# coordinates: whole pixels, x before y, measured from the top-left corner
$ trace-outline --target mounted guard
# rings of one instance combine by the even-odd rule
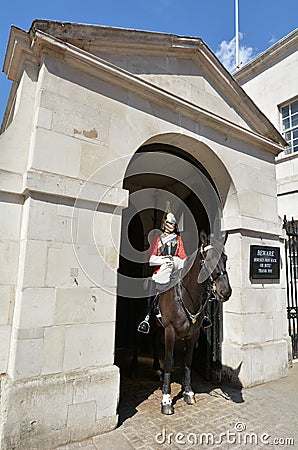
[[[149,266],[156,266],[151,279],[155,280],[157,291],[164,291],[170,281],[171,274],[174,272],[183,268],[185,260],[187,256],[185,252],[183,242],[178,230],[176,218],[173,213],[167,212],[163,220],[162,228],[163,232],[155,242],[149,260]]]
[[[172,284],[171,281],[179,278],[178,274],[184,266],[187,256],[185,252],[183,242],[179,232],[176,218],[168,206],[167,210],[164,215],[161,228],[162,232],[154,242],[153,246],[151,248],[149,259],[149,265],[155,267],[152,277],[152,279],[155,283],[155,288],[158,293],[153,300],[151,296],[148,299],[147,313],[144,320],[138,325],[138,331],[145,334],[149,333],[150,327],[149,322],[151,313],[154,309],[157,319],[161,321],[161,314],[157,303],[159,293],[163,292],[170,288]],[[209,318],[205,315],[203,325],[204,328],[210,327],[212,324]]]

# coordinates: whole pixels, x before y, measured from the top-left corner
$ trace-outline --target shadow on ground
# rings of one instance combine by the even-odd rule
[[[134,416],[143,402],[154,396],[157,400],[148,404],[147,408],[151,408],[151,412],[160,413],[161,389],[161,383],[155,375],[152,366],[152,359],[150,355],[142,355],[138,357],[138,366],[137,375],[132,380],[131,375],[131,370],[132,354],[126,351],[117,350],[116,364],[120,367],[120,395],[118,411],[119,417],[118,426],[122,425],[126,420]],[[207,394],[211,397],[221,397],[226,400],[236,403],[243,403],[242,388],[238,375],[239,375],[240,367],[236,370],[224,367],[225,373],[229,373],[229,379],[233,380],[233,384],[226,381],[222,383],[213,383],[204,379],[193,369],[192,374],[192,387],[196,395],[197,402],[201,394]],[[177,387],[181,386],[181,382],[183,374],[183,367],[181,355],[175,354],[175,360],[176,364],[172,373],[171,382],[176,388],[172,390],[173,406],[183,397],[183,392],[182,387],[177,393]]]

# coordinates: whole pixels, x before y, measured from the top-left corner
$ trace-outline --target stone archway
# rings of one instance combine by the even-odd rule
[[[140,205],[142,211],[138,211],[138,206],[130,201],[127,209],[132,208],[132,214],[124,210],[122,217],[122,247],[124,238],[123,233],[128,232],[128,241],[139,250],[146,251],[148,247],[148,235],[151,230],[160,226],[168,192],[173,202],[172,207],[182,226],[182,236],[189,254],[193,252],[197,247],[190,231],[194,223],[198,230],[203,229],[210,232],[210,224],[208,215],[203,204],[192,190],[202,180],[196,180],[193,173],[194,167],[213,188],[218,199],[222,196],[228,204],[229,194],[232,190],[232,184],[222,164],[212,165],[212,176],[194,155],[181,148],[170,144],[150,143],[139,148],[131,159],[126,171],[122,188],[129,190],[130,198],[144,190],[144,202]],[[132,359],[134,350],[136,329],[137,324],[145,310],[146,289],[136,301],[128,296],[124,297],[121,291],[121,286],[118,285],[118,295],[116,325],[116,363],[127,375],[131,369],[127,365],[131,362],[120,353],[126,350]],[[213,378],[214,372],[221,365],[221,350],[222,328],[219,318],[223,315],[221,308],[217,315],[213,330],[201,334],[200,348],[204,348],[202,352],[195,355],[194,362],[197,370],[207,379]],[[147,263],[132,264],[123,256],[120,248],[120,258],[119,273],[139,277],[142,272],[144,278],[149,276],[150,270]],[[179,203],[179,199],[194,218],[193,224],[183,214],[183,206]],[[140,336],[145,353],[150,354],[149,343]],[[139,230],[133,228],[132,221],[142,227],[143,235],[138,237]],[[149,195],[160,195],[162,199],[159,203],[156,197],[152,202],[147,200]],[[216,184],[220,179],[221,196],[218,191]],[[173,166],[181,164],[182,174]],[[121,335],[126,337],[126,342],[120,339]],[[176,204],[173,197],[177,196],[179,198]],[[179,180],[173,177],[179,173]],[[213,313],[213,306],[210,306],[210,312]],[[117,282],[121,284],[121,278]],[[134,332],[130,328],[134,326]],[[202,145],[197,142],[197,146]]]
[[[223,161],[209,146],[202,142],[183,134],[171,133],[165,133],[163,134],[154,136],[147,140],[142,147],[148,146],[149,147],[156,145],[168,145],[178,149],[182,157],[188,158],[199,167],[215,186],[221,201],[223,208],[223,229],[229,228],[225,224],[229,217],[234,217],[240,215],[240,210],[238,197],[234,182],[230,172],[223,162]]]

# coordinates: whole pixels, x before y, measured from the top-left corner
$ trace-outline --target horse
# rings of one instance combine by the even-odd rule
[[[232,291],[226,269],[227,258],[220,245],[208,245],[206,232],[200,232],[201,243],[191,267],[185,270],[185,275],[180,277],[179,281],[167,290],[159,294],[157,301],[161,316],[156,322],[157,327],[163,327],[164,333],[165,354],[162,393],[161,412],[166,415],[170,415],[174,413],[171,397],[171,372],[173,365],[173,355],[175,342],[179,340],[185,340],[184,374],[182,384],[184,390],[183,395],[184,401],[189,405],[193,405],[195,401],[195,396],[191,386],[191,367],[194,347],[198,339],[204,316],[204,310],[211,295],[216,297],[219,302],[225,302],[230,298]],[[158,351],[158,340],[154,339],[153,366],[157,374],[161,374]]]

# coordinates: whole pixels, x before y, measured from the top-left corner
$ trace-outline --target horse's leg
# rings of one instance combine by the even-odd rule
[[[195,396],[191,386],[191,367],[193,355],[193,350],[198,338],[199,334],[199,330],[197,330],[191,337],[190,339],[185,341],[186,345],[186,348],[184,362],[184,373],[183,384],[184,392],[183,394],[184,400],[187,404],[191,405],[195,403]]]
[[[153,352],[153,368],[155,371],[156,376],[158,377],[160,381],[163,381],[163,373],[160,366],[160,355],[161,335],[161,331],[163,330],[155,325],[153,328],[152,342]]]
[[[138,358],[139,350],[138,333],[136,330],[134,336],[134,341],[133,356],[131,361],[130,370],[130,378],[133,379],[137,378],[138,374]]]
[[[174,413],[174,409],[172,405],[171,394],[171,388],[170,383],[171,371],[173,364],[173,355],[175,340],[175,332],[172,326],[165,327],[165,353],[164,372],[164,376],[162,388],[162,395],[163,393],[162,401],[162,405],[161,410],[163,414],[169,415]]]
[[[130,320],[129,325],[133,327],[134,332],[133,337],[133,353],[131,362],[129,375],[132,380],[138,377],[138,373],[139,361],[138,361],[140,341],[140,335],[137,329],[137,324],[140,318],[143,313],[144,307],[144,301],[138,301],[130,304],[130,308],[128,311],[128,315],[130,316]]]

